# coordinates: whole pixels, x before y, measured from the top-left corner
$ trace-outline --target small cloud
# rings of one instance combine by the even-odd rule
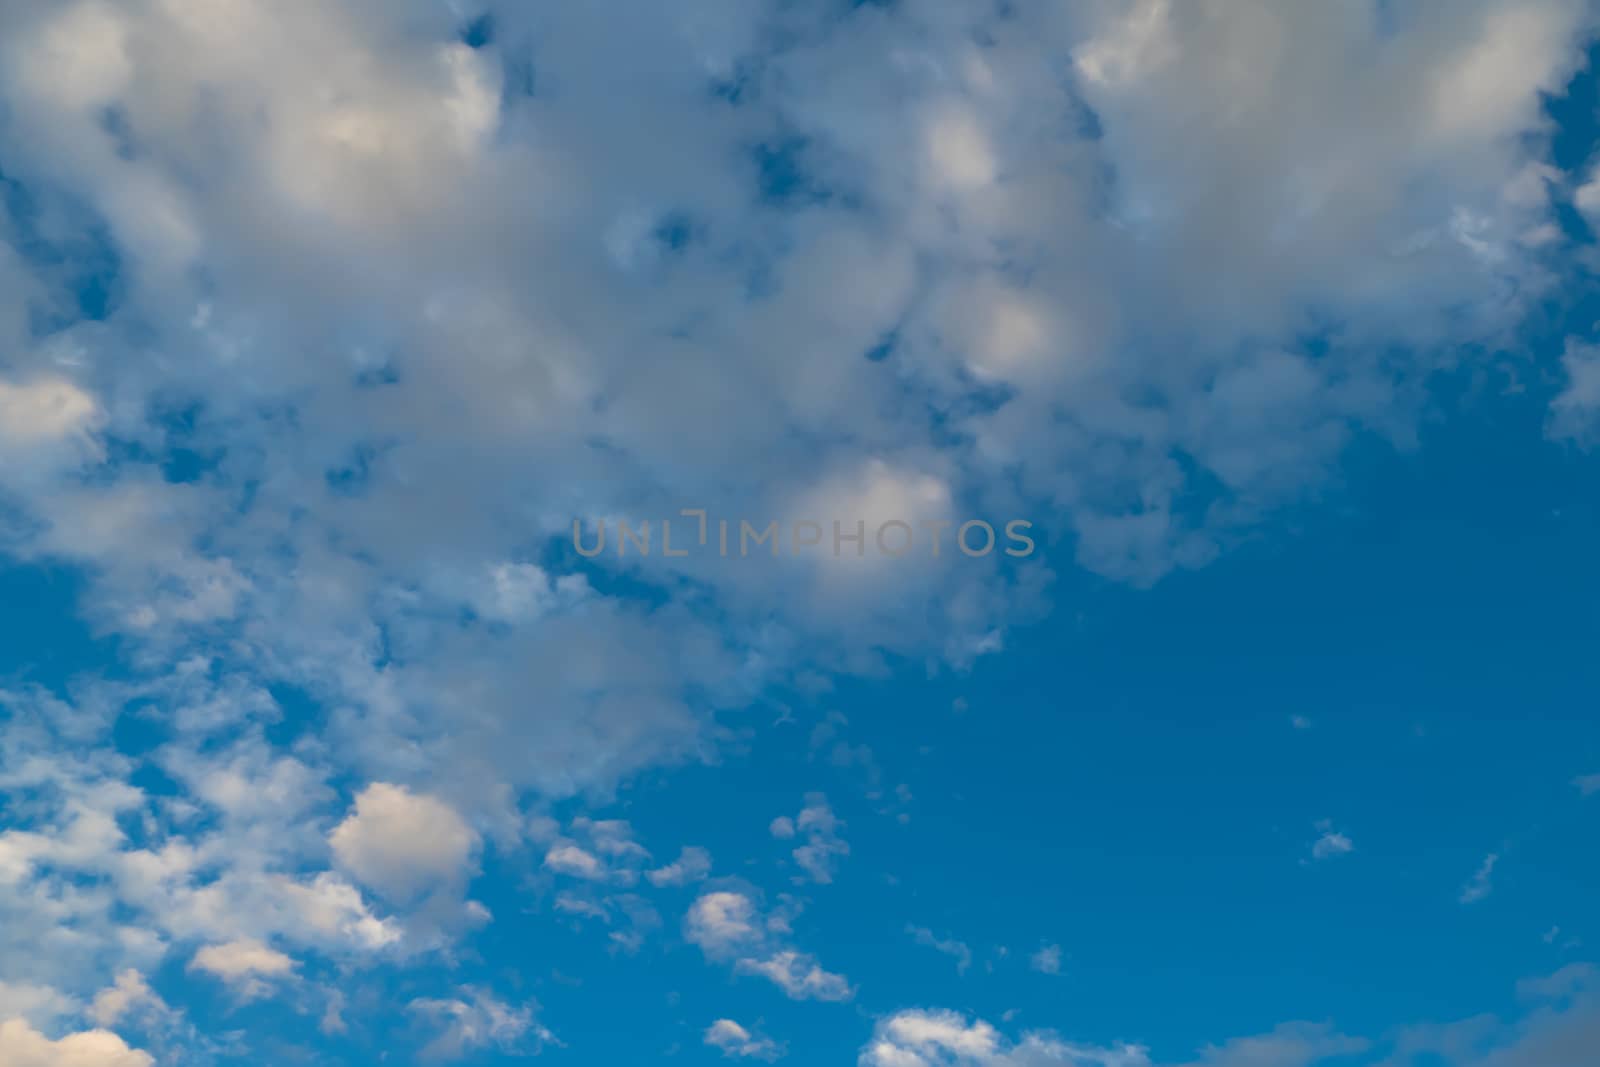
[[[206,946],[198,951],[189,964],[189,970],[207,973],[219,979],[245,999],[254,999],[265,994],[269,987],[263,979],[283,978],[292,974],[296,964],[289,956],[253,939],[239,939],[230,942]]]
[[[122,971],[116,976],[114,985],[97,993],[88,1014],[98,1026],[108,1028],[114,1025],[126,1015],[141,1009],[148,1009],[157,1014],[166,1015],[170,1010],[160,996],[152,990],[138,970],[129,968]]]
[[[536,1004],[513,1006],[480,989],[470,986],[459,989],[457,997],[442,999],[418,998],[406,1005],[409,1012],[437,1027],[437,1034],[418,1055],[422,1061],[434,1062],[460,1059],[472,1052],[492,1046],[505,1053],[514,1054],[560,1043],[549,1030],[536,1021]]]
[[[1052,975],[1057,975],[1061,973],[1062,958],[1062,951],[1059,945],[1049,944],[1042,947],[1030,957],[1030,967],[1037,972]]]
[[[646,872],[646,878],[657,888],[681,886],[705,879],[710,872],[712,864],[710,853],[706,849],[695,846],[687,846],[682,849],[677,860],[663,867]]]
[[[1323,820],[1315,824],[1321,835],[1313,844],[1311,850],[1313,860],[1319,861],[1354,852],[1353,840],[1341,832],[1335,831],[1330,820]]]
[[[811,955],[793,950],[785,949],[776,952],[764,960],[752,958],[739,959],[734,967],[738,972],[762,976],[780,987],[793,1000],[846,1001],[853,997],[854,991],[844,976],[824,970]]]
[[[743,945],[758,943],[762,935],[756,906],[749,896],[742,893],[722,890],[702,894],[690,908],[685,923],[685,938],[710,955],[720,955]]]
[[[769,825],[769,832],[776,838],[785,840],[804,835],[805,843],[791,851],[795,862],[812,882],[826,884],[831,882],[836,859],[849,854],[849,846],[840,835],[841,821],[836,818],[823,793],[810,793],[805,796],[805,806],[797,817],[778,816]]]
[[[1542,939],[1545,944],[1553,944],[1558,936],[1560,935],[1561,929],[1558,925],[1550,927],[1552,928],[1544,934]]]
[[[1497,854],[1489,853],[1471,879],[1463,889],[1459,897],[1461,904],[1470,904],[1486,898],[1492,891],[1492,874],[1499,858]]]
[[[370,784],[356,796],[352,812],[329,833],[328,841],[341,868],[363,884],[402,902],[464,880],[471,874],[479,842],[478,835],[453,808],[433,796],[415,793],[401,786],[380,782]]]
[[[937,938],[929,928],[908,925],[907,931],[919,945],[931,948],[956,960],[958,974],[964,974],[972,962],[972,956],[969,946],[959,940]]]
[[[1600,791],[1600,773],[1576,777],[1572,783],[1580,792],[1585,797],[1592,795]]]
[[[725,1057],[750,1058],[772,1061],[782,1056],[784,1051],[783,1047],[767,1037],[751,1031],[730,1019],[717,1019],[704,1033],[704,1044],[721,1050]]]
[[[1310,719],[1303,715],[1297,715],[1290,716],[1290,722],[1294,729],[1299,730],[1308,730],[1312,728],[1312,723]]]
[[[555,846],[548,851],[543,862],[544,867],[556,873],[593,881],[604,879],[608,875],[605,865],[594,855],[574,844],[567,843]]]

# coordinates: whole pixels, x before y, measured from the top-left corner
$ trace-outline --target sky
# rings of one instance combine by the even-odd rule
[[[868,1067],[1593,1067],[1600,1055],[1600,614],[1600,143],[1600,9],[1576,0],[1195,0],[612,0],[11,0],[0,8],[0,1066],[736,1063]]]

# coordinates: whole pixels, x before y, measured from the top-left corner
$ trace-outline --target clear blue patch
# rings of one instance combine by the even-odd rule
[[[86,585],[83,573],[74,569],[35,562],[17,567],[0,554],[0,603],[9,609],[0,613],[0,685],[37,684],[57,692],[63,689],[69,678],[92,665],[115,662],[118,642],[111,638],[95,638],[78,616],[78,604]]]
[[[117,106],[109,106],[102,110],[100,118],[100,126],[114,142],[117,155],[124,160],[134,160],[137,155],[136,145],[131,126],[128,120],[126,110]]]
[[[883,362],[892,354],[898,342],[898,331],[892,331],[865,353],[865,358],[872,362]]]
[[[115,312],[123,300],[122,259],[106,226],[91,220],[68,232],[59,216],[46,220],[44,206],[29,188],[0,168],[0,202],[13,223],[14,246],[19,254],[57,286],[59,300],[53,307],[30,309],[34,333],[43,335],[62,329],[76,319],[105,320]]]
[[[686,248],[695,237],[696,230],[692,219],[684,213],[672,212],[665,215],[653,232],[653,238],[666,249],[673,252],[679,252]]]
[[[473,49],[483,49],[492,44],[495,38],[496,23],[492,14],[486,13],[473,19],[462,28],[459,35],[462,43]]]
[[[802,162],[809,144],[805,138],[792,137],[760,144],[752,150],[757,166],[757,178],[761,198],[770,203],[787,206],[805,202],[817,202],[829,199],[829,192],[809,174]]]
[[[357,447],[351,460],[347,465],[327,471],[324,476],[326,485],[335,495],[348,497],[359,496],[369,487],[373,474],[373,466],[385,450],[379,446],[368,443]]]

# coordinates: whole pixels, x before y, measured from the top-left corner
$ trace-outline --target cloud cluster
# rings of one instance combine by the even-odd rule
[[[285,0],[14,0],[0,14],[0,553],[82,574],[85,620],[119,650],[114,676],[61,693],[7,690],[0,788],[19,821],[0,832],[0,980],[83,1000],[132,968],[149,975],[172,953],[253,990],[314,957],[365,967],[422,956],[489,917],[464,896],[487,847],[533,848],[548,877],[574,882],[568,911],[633,907],[612,890],[697,884],[711,869],[702,851],[657,865],[619,827],[592,822],[549,841],[527,833],[527,812],[568,798],[604,798],[641,769],[716,756],[724,722],[771,683],[910,657],[959,668],[1003,648],[1005,628],[1044,610],[1053,570],[1074,566],[1138,584],[1206,561],[1320,480],[1357,435],[1409,441],[1433,374],[1469,353],[1510,346],[1526,312],[1549,294],[1570,250],[1556,221],[1563,196],[1593,215],[1593,180],[1551,168],[1541,101],[1577,68],[1595,13],[1577,0],[1417,5],[1106,3],[786,4],[626,0],[619,6]],[[576,558],[567,544],[573,518],[651,519],[690,507],[725,516],[937,522],[966,515],[1027,516],[1042,548],[1036,559]],[[801,998],[846,999],[851,987],[799,951],[743,891],[702,893],[685,927],[704,950]],[[531,1033],[536,1024],[486,993],[422,1002],[442,1055]],[[1597,406],[1593,352],[1572,346],[1549,432],[1586,440]],[[847,849],[826,802],[806,801],[793,858],[811,882],[828,882]],[[884,1032],[885,1048],[932,1064],[969,1031],[931,1017]],[[52,1041],[6,1023],[22,1063],[97,1045],[133,1064],[141,1056],[94,1030]],[[1349,838],[1323,827],[1315,858],[1351,851]],[[494,33],[469,44],[460,21],[483,14]],[[877,767],[841,741],[834,761]],[[149,729],[117,740],[121,715]]]
[[[853,997],[855,991],[844,976],[825,970],[813,956],[789,945],[789,915],[785,907],[764,915],[756,899],[748,892],[732,888],[710,890],[700,895],[690,907],[684,923],[684,937],[699,947],[708,960],[731,963],[737,973],[761,976],[779,987],[792,1000],[846,1001]]]

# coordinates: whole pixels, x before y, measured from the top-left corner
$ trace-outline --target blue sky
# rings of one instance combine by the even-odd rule
[[[21,0],[0,13],[0,1063],[7,1067],[724,1062],[911,1067],[1588,1067],[1600,1050],[1598,684],[1600,404],[1596,8],[1571,1],[1306,4],[611,3]],[[1028,521],[1034,552],[957,552],[957,526]],[[778,526],[779,552],[718,553],[716,521]],[[617,553],[619,524],[654,527],[653,552]],[[612,531],[597,557],[573,543],[573,523]],[[872,535],[893,525],[913,539],[896,559]],[[832,523],[867,540],[830,552]]]

